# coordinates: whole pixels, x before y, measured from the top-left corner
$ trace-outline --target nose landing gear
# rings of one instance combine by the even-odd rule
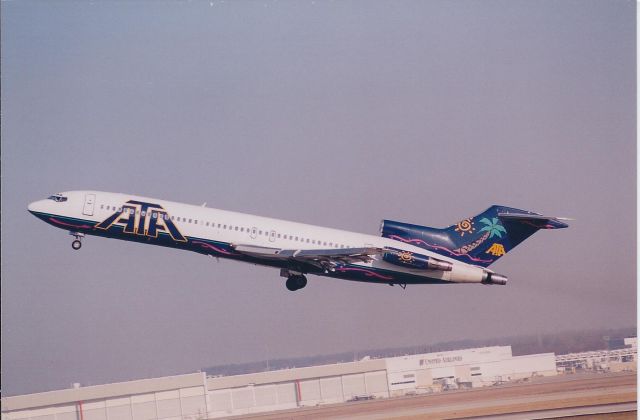
[[[82,244],[82,239],[84,236],[84,234],[79,232],[69,232],[70,235],[74,236],[75,240],[72,243],[72,247],[74,250],[78,250],[81,248]]]

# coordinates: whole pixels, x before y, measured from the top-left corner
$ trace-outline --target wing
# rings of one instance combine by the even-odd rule
[[[254,257],[272,260],[287,260],[305,264],[309,264],[324,270],[333,271],[335,267],[340,265],[357,262],[371,262],[375,256],[383,254],[390,251],[382,248],[371,247],[355,248],[325,249],[299,250],[264,247],[249,245],[232,245],[237,252],[246,255]]]

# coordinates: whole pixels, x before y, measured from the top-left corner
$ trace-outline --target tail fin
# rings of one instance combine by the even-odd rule
[[[487,267],[519,244],[540,229],[556,229],[569,227],[561,219],[542,215],[528,211],[503,206],[493,205],[485,211],[474,217],[463,220],[449,227],[441,229],[384,220],[381,231],[382,236],[407,243],[471,264]]]

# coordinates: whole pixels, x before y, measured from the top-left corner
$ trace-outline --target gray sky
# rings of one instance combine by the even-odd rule
[[[73,382],[92,384],[189,372],[216,364],[463,339],[562,331],[571,329],[634,326],[636,322],[635,2],[631,1],[508,1],[428,1],[78,2],[2,1],[2,392],[7,395],[66,387]],[[67,233],[38,221],[26,211],[26,205],[55,191],[93,189],[137,194],[333,227],[377,235],[380,218],[444,227],[496,203],[576,219],[568,230],[540,232],[491,267],[512,279],[506,288],[466,285],[395,287],[347,282],[311,276],[308,287],[296,293],[287,292],[277,270],[212,259],[197,254],[88,236],[81,251],[72,251]]]

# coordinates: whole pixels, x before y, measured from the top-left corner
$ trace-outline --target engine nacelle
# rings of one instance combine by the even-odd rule
[[[490,285],[506,285],[507,281],[507,277],[482,268],[481,267],[459,264],[455,264],[452,271],[449,274],[447,280],[456,283],[480,283]]]
[[[451,271],[453,267],[452,263],[440,260],[424,255],[392,248],[389,248],[390,252],[383,253],[383,260],[394,265],[402,266],[415,269],[426,270]]]

